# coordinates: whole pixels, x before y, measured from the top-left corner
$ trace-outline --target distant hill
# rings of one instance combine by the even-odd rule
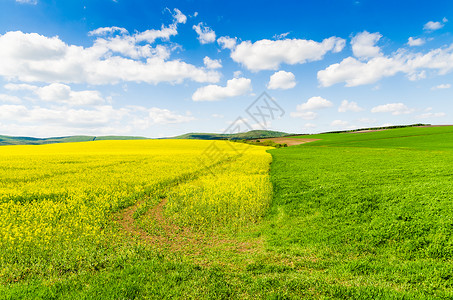
[[[0,135],[0,145],[36,145],[56,143],[81,142],[91,141],[98,140],[126,140],[147,139],[144,137],[119,136],[72,136],[60,137],[42,138],[24,137],[20,137],[8,136]]]
[[[247,132],[232,134],[227,134],[205,133],[189,133],[174,137],[171,139],[189,139],[212,140],[226,140],[230,139],[234,140],[245,139],[258,139],[265,138],[282,137],[292,135],[284,132],[265,130],[253,130]]]

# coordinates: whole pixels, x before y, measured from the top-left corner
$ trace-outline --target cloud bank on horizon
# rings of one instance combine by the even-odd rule
[[[262,91],[268,90],[288,113],[285,117],[272,123],[272,129],[293,132],[311,132],[377,126],[390,123],[447,122],[453,108],[450,95],[453,66],[453,41],[448,30],[448,15],[417,24],[418,29],[407,33],[402,41],[393,41],[382,32],[369,29],[365,22],[360,30],[347,34],[324,35],[316,29],[311,39],[309,30],[299,35],[296,30],[260,36],[259,30],[243,30],[243,35],[231,32],[222,20],[225,16],[207,15],[205,20],[197,11],[162,7],[161,14],[166,21],[155,27],[114,24],[103,24],[79,34],[86,37],[80,40],[49,33],[45,30],[28,31],[21,29],[19,23],[11,25],[0,34],[0,78],[2,86],[0,93],[0,134],[42,136],[81,134],[124,134],[154,136],[165,136],[191,131],[220,131],[227,127],[224,120],[220,121],[212,115],[227,115],[234,119]],[[25,7],[33,13],[45,0],[9,0],[3,6],[12,10],[17,6]],[[234,21],[234,13],[226,17]]]

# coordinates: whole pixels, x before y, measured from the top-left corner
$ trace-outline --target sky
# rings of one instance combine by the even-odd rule
[[[453,1],[324,0],[314,1],[201,1],[83,0],[0,0],[0,135],[44,137],[76,135],[129,135],[151,137],[168,137],[190,132],[208,132],[217,133],[261,129],[277,130],[292,133],[314,133],[361,128],[419,123],[452,124],[453,108]]]

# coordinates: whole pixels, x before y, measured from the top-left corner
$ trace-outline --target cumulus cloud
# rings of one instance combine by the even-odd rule
[[[128,32],[125,28],[114,26],[110,27],[104,27],[98,28],[89,32],[88,35],[93,36],[100,36],[110,34],[114,34],[112,33],[118,32],[121,34],[128,34]]]
[[[306,111],[301,111],[297,108],[298,109],[294,112],[291,112],[290,115],[291,117],[296,118],[301,118],[307,120],[312,120],[316,118],[317,118],[318,114],[316,112]]]
[[[8,90],[13,91],[26,90],[33,91],[37,89],[37,86],[28,84],[17,84],[9,83],[5,85],[4,84],[4,88]]]
[[[15,96],[13,96],[5,94],[0,94],[0,102],[6,103],[10,103],[17,104],[21,103],[21,99]]]
[[[212,43],[216,41],[216,35],[214,31],[210,28],[201,22],[197,25],[194,25],[193,28],[196,32],[198,35],[198,37],[197,37],[201,44],[205,44]]]
[[[206,57],[204,57],[203,61],[206,67],[206,68],[211,69],[215,69],[223,67],[222,66],[221,61],[219,58],[218,60],[209,58],[207,55]]]
[[[198,88],[192,96],[193,101],[215,101],[223,99],[243,95],[252,90],[251,80],[246,78],[240,77],[242,78],[234,78],[227,81],[227,85],[224,87],[217,85],[210,85]]]
[[[49,108],[45,107],[37,106],[30,108],[24,105],[0,105],[0,118],[4,126],[0,125],[0,130],[6,134],[16,135],[37,136],[47,137],[52,136],[83,134],[91,134],[95,135],[106,134],[127,134],[132,132],[137,129],[146,129],[154,125],[161,125],[188,122],[196,119],[189,114],[184,115],[165,109],[154,107],[148,108],[140,106],[115,108],[109,105],[100,105],[89,108],[83,109],[68,108],[67,106],[53,106]]]
[[[0,36],[0,75],[9,80],[18,80],[28,82],[52,82],[75,83],[104,84],[112,84],[124,81],[144,82],[154,84],[164,82],[179,83],[186,79],[198,82],[217,82],[221,76],[218,72],[197,67],[179,60],[168,60],[170,54],[164,46],[160,45],[154,48],[149,45],[138,45],[139,41],[153,41],[156,37],[155,32],[151,30],[131,35],[116,36],[106,39],[98,37],[92,47],[86,48],[74,45],[68,45],[57,37],[47,37],[36,33],[10,32]]]
[[[337,83],[344,82],[346,86],[350,87],[374,83],[385,77],[393,76],[398,73],[405,73],[410,80],[416,80],[426,77],[426,70],[432,70],[437,71],[440,76],[453,70],[453,45],[432,50],[425,54],[421,53],[412,53],[401,49],[390,56],[386,56],[374,57],[368,61],[364,62],[352,57],[345,58],[340,63],[336,63],[331,65],[325,69],[318,72],[317,76],[321,86],[327,87]]]
[[[176,23],[180,23],[185,24],[187,20],[187,18],[179,9],[175,8],[174,10],[173,17],[174,18]]]
[[[73,91],[70,86],[63,84],[57,83],[53,83],[46,86],[40,87],[32,85],[26,84],[9,84],[5,85],[6,89],[14,91],[22,90],[26,90],[34,92],[39,98],[41,100],[48,102],[52,102],[60,104],[66,104],[70,106],[78,106],[95,105],[102,104],[106,102],[99,91],[92,90],[78,91]]]
[[[372,108],[371,111],[373,113],[390,113],[393,115],[409,114],[413,112],[414,110],[407,107],[405,104],[401,103],[388,103],[390,104],[380,105]]]
[[[290,113],[290,116],[296,118],[302,118],[306,120],[311,120],[317,118],[318,114],[310,110],[317,110],[327,108],[333,106],[333,103],[321,97],[317,96],[316,97],[312,97],[306,102],[296,106],[296,111]]]
[[[229,49],[231,50],[235,48],[237,41],[237,39],[235,38],[231,38],[227,36],[223,36],[217,39],[217,43],[221,46],[222,49]]]
[[[407,45],[408,44],[410,46],[420,46],[424,44],[425,44],[425,40],[421,38],[417,38],[409,37]]]
[[[164,109],[153,107],[149,109],[148,109],[150,120],[155,124],[164,124],[164,125],[168,124],[183,123],[195,120],[195,118],[189,114],[188,115],[184,115],[178,114],[167,109]]]
[[[297,110],[300,111],[314,110],[326,108],[334,106],[333,105],[333,103],[319,96],[315,96],[307,100],[308,101],[297,106]]]
[[[278,69],[280,65],[284,63],[290,65],[306,63],[307,62],[321,60],[327,52],[339,52],[344,48],[345,40],[337,37],[331,37],[320,42],[316,42],[311,40],[295,39],[271,40],[263,39],[253,43],[249,41],[243,41],[234,48],[231,53],[231,58],[235,61],[242,64],[248,69],[252,71],[269,70],[273,70]]]
[[[296,85],[295,77],[293,73],[292,72],[280,71],[279,71],[274,73],[274,74],[270,76],[270,80],[267,86],[268,89],[290,89],[295,87]]]
[[[369,124],[373,124],[377,122],[377,120],[376,119],[364,118],[359,118],[357,121],[361,123]]]
[[[364,32],[359,33],[352,38],[351,42],[353,54],[358,58],[363,59],[377,57],[382,55],[380,47],[374,45],[381,39],[382,35],[378,33],[370,33],[366,31],[362,31]]]
[[[446,23],[448,21],[445,17],[443,20],[443,23],[439,22],[430,21],[425,24],[423,28],[424,30],[429,31],[434,31],[439,29],[443,27],[444,27],[444,23]]]
[[[339,127],[343,127],[348,125],[349,123],[349,122],[342,120],[335,120],[331,122],[331,126]]]
[[[358,112],[363,111],[363,108],[359,107],[357,103],[352,101],[344,100],[341,103],[340,107],[338,108],[338,112],[348,112],[346,111]]]
[[[429,113],[425,113],[417,116],[417,117],[422,119],[431,118],[436,118],[445,117],[446,115],[447,114],[443,112],[437,113],[427,112]]]
[[[434,87],[431,88],[431,90],[443,89],[447,89],[451,88],[451,84],[441,84],[439,85],[438,85]]]

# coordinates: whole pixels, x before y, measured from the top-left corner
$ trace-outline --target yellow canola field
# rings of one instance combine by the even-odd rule
[[[38,257],[48,258],[57,253],[65,265],[77,258],[81,259],[91,251],[95,251],[106,242],[106,233],[111,231],[113,213],[131,205],[146,196],[166,195],[167,199],[165,215],[181,224],[201,227],[243,223],[258,220],[268,207],[272,191],[268,173],[271,157],[266,148],[222,141],[162,140],[136,140],[132,141],[102,141],[31,146],[0,146],[0,265],[15,263],[34,263]]]

